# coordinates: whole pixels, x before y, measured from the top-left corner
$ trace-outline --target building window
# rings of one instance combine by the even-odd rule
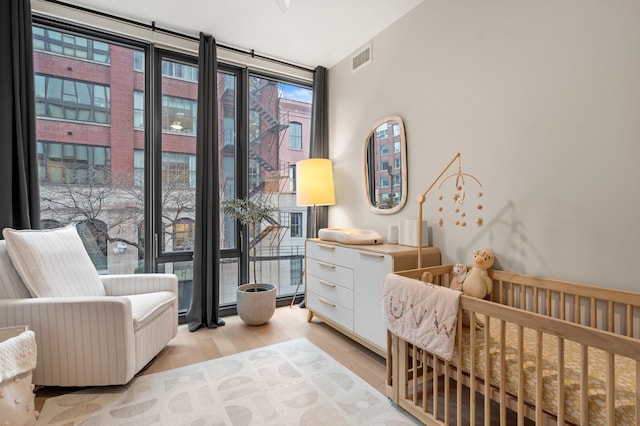
[[[393,136],[396,137],[400,136],[400,125],[397,123],[393,123],[392,126]]]
[[[303,236],[302,229],[302,212],[290,212],[290,233],[292,238],[300,238]]]
[[[134,90],[134,128],[139,129],[144,129],[144,92],[142,91]]]
[[[394,161],[394,169],[399,169],[401,166],[401,159],[399,158],[395,158]]]
[[[180,218],[173,225],[173,251],[188,251],[193,250],[194,240],[194,220],[189,218]]]
[[[165,77],[170,77],[189,81],[198,82],[198,68],[193,66],[180,63],[173,61],[162,61],[162,75]]]
[[[135,50],[133,52],[133,67],[134,71],[140,72],[144,72],[144,68],[145,64],[144,63],[145,55],[143,51],[139,51]]]
[[[296,191],[296,166],[297,165],[293,164],[289,166],[289,181],[290,191],[295,193]]]
[[[69,33],[33,26],[33,46],[34,50],[48,52],[81,59],[110,64],[110,47],[108,43],[102,42],[88,38],[79,36]]]
[[[37,146],[37,152],[39,168],[39,178],[41,182],[57,184],[108,184],[110,180],[110,148],[98,146],[81,145],[38,141]]]
[[[36,112],[37,116],[106,124],[110,124],[110,87],[103,85],[44,75],[35,74]]]
[[[260,142],[260,111],[252,109],[249,112],[249,142],[252,143]]]
[[[397,186],[401,185],[401,175],[393,175],[393,186]]]
[[[380,166],[380,171],[385,172],[383,171],[390,172],[390,168],[389,161],[385,160],[382,160]]]
[[[291,122],[289,129],[289,145],[290,149],[295,150],[302,150],[302,124],[297,122]]]
[[[163,188],[169,192],[174,188],[195,188],[196,176],[196,158],[195,154],[168,152],[162,152],[162,170]]]
[[[389,154],[389,145],[387,144],[383,144],[381,145],[380,146],[380,155],[385,155]]]
[[[388,132],[387,123],[385,123],[381,125],[376,129],[376,137],[379,139],[387,138],[388,136]]]
[[[394,153],[399,153],[401,150],[401,145],[400,141],[395,141],[394,144]]]
[[[389,178],[386,176],[380,178],[380,186],[381,188],[385,188],[389,187]]]
[[[133,164],[134,184],[137,187],[143,187],[144,183],[144,150],[134,150]]]
[[[197,100],[163,95],[162,100],[163,103],[162,108],[163,115],[162,122],[162,129],[165,131],[180,133],[196,134],[197,118]]]

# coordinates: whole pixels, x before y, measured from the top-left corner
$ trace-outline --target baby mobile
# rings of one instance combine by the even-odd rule
[[[477,216],[475,222],[477,226],[481,227],[484,223],[481,213],[483,207],[482,200],[483,194],[481,190],[482,186],[478,179],[470,174],[462,172],[459,157],[458,172],[444,178],[438,187],[439,193],[437,197],[438,201],[438,226],[442,227],[445,223],[443,215],[449,211],[453,211],[455,218],[453,224],[457,226],[464,227],[468,226],[468,214],[472,211],[477,211]],[[474,193],[478,200],[469,202],[471,197],[465,187],[465,177],[472,179],[477,185],[479,189]],[[443,195],[443,186],[448,179],[455,178],[454,194],[450,196]],[[452,207],[447,207],[446,201],[449,197],[453,202]],[[468,209],[470,203],[472,207]],[[465,205],[465,199],[468,201]]]
[[[454,224],[463,228],[467,226],[470,213],[466,206],[470,204],[469,199],[472,198],[465,187],[465,176],[476,183],[479,189],[474,194],[478,201],[474,202],[475,206],[474,210],[478,215],[475,221],[478,227],[483,226],[484,221],[480,213],[484,207],[481,201],[483,194],[481,191],[482,186],[479,180],[472,175],[462,172],[461,163],[461,155],[458,151],[454,156],[422,194],[418,195],[416,200],[418,203],[418,253],[422,252],[422,239],[423,231],[422,227],[423,211],[423,206],[426,201],[426,196],[436,185],[449,168],[458,160],[458,172],[443,178],[437,188],[440,192],[437,197],[438,201],[438,214],[439,212],[438,224],[441,228],[445,223],[443,216],[447,210],[445,209],[447,197],[443,187],[444,183],[451,179],[455,178],[454,193],[450,196],[453,201],[451,208],[456,217]],[[418,255],[418,268],[422,268],[422,256]]]

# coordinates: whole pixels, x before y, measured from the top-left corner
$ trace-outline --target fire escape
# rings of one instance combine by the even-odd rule
[[[250,131],[249,150],[249,159],[255,161],[257,174],[250,174],[249,183],[249,198],[258,197],[277,206],[280,189],[280,182],[284,176],[281,175],[281,169],[279,152],[285,130],[289,127],[289,119],[288,114],[279,117],[278,83],[260,79],[259,86],[250,88],[249,95],[250,109],[260,118],[252,125],[256,126],[255,131]],[[268,255],[263,254],[260,258],[266,260],[278,258],[277,248],[283,236],[282,233],[283,227],[278,218],[270,217],[266,219],[266,226],[262,227],[259,234],[250,239],[249,249],[251,249],[266,238],[272,238],[269,247],[277,251]],[[275,193],[276,200],[272,200]]]

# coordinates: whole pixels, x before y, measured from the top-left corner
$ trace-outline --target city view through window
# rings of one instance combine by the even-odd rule
[[[33,25],[38,150],[42,228],[75,225],[97,270],[102,274],[140,273],[145,271],[145,261],[152,261],[156,271],[175,273],[179,278],[180,310],[189,308],[194,264],[183,255],[192,253],[195,235],[196,157],[198,73],[197,57],[185,62],[167,55],[160,60],[161,86],[155,95],[161,98],[160,111],[145,112],[149,88],[145,87],[145,52],[139,48],[47,26]],[[281,295],[291,295],[301,283],[307,210],[295,205],[295,162],[309,157],[312,89],[304,85],[253,74],[249,78],[248,99],[239,103],[240,83],[239,73],[221,66],[218,75],[219,187],[221,203],[240,196],[263,200],[278,208],[243,245],[235,221],[220,213],[220,304],[235,304],[235,289],[241,282],[241,259],[257,248],[257,281],[275,283]],[[144,207],[157,210],[151,216],[158,217],[152,234],[157,237],[157,258],[145,260],[145,218],[150,216]],[[154,203],[147,203],[149,175],[160,192]],[[154,132],[146,121],[149,116],[156,117],[161,132]],[[248,123],[246,142],[240,136],[239,122]],[[148,150],[145,140],[150,134],[153,150]],[[148,160],[151,151],[160,158]],[[246,111],[241,111],[237,105],[246,105]],[[244,159],[238,157],[240,152],[249,156]],[[239,150],[240,142],[247,146]]]

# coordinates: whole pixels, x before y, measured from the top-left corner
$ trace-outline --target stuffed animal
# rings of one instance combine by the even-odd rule
[[[467,269],[466,265],[462,264],[456,264],[452,266],[451,275],[451,279],[449,285],[451,289],[462,291],[463,289],[462,283],[464,280],[467,273]]]
[[[463,278],[458,280],[462,285],[462,290],[465,295],[482,299],[491,294],[493,283],[488,274],[487,270],[493,265],[495,257],[492,251],[486,248],[482,248],[475,251],[473,257],[473,266],[466,274]],[[471,324],[470,314],[467,310],[463,310],[463,325],[468,326]],[[483,329],[485,322],[476,315],[476,328]]]
[[[487,270],[493,265],[495,257],[492,251],[486,248],[482,248],[475,251],[473,257],[473,266],[462,280],[458,279],[459,282],[462,282],[462,292],[466,295],[482,299],[491,294],[493,285],[492,281],[488,274]]]

